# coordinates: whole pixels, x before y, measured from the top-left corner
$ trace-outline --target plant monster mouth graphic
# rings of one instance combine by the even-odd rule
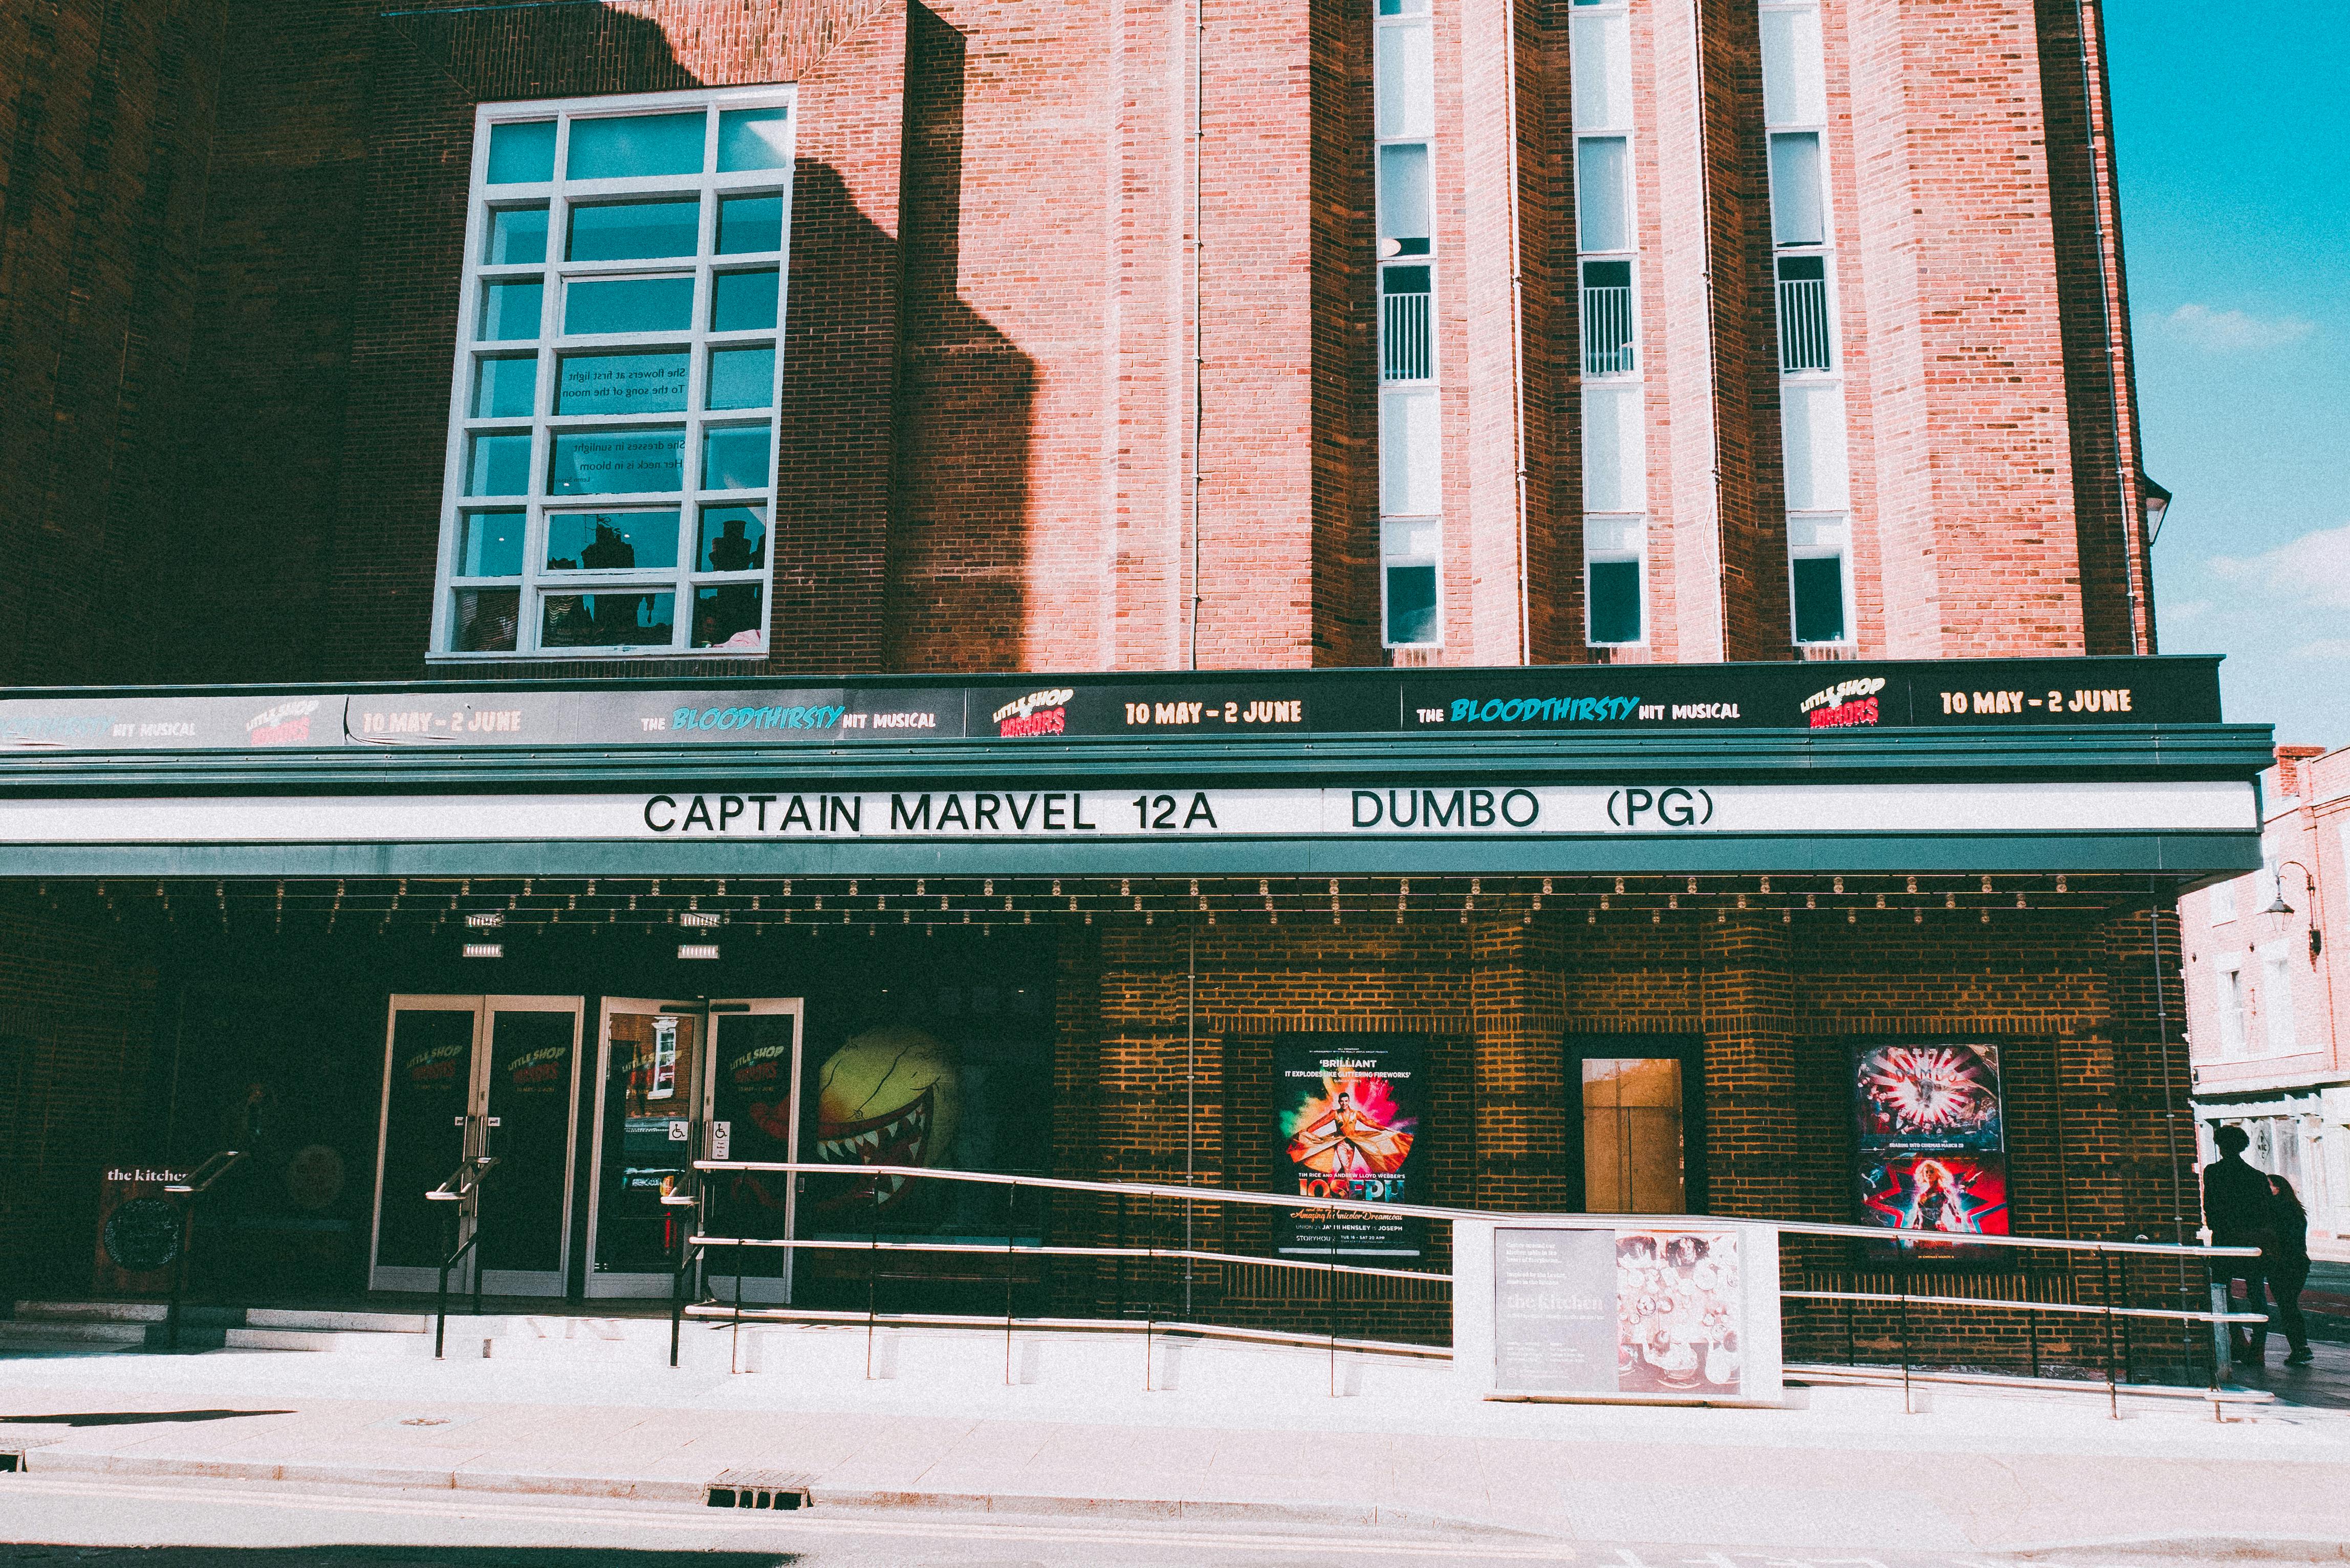
[[[929,1151],[933,1111],[933,1086],[926,1085],[913,1104],[863,1121],[838,1124],[819,1118],[818,1158],[824,1162],[876,1166],[920,1166]],[[827,1209],[854,1201],[870,1203],[878,1188],[884,1205],[902,1191],[910,1178],[893,1173],[854,1182],[846,1192],[819,1205]]]
[[[847,1041],[820,1068],[816,1125],[818,1160],[846,1166],[945,1167],[951,1162],[961,1100],[959,1074],[951,1048],[920,1029],[900,1025],[872,1029]],[[873,1175],[845,1183],[830,1179],[820,1183],[824,1195],[809,1192],[819,1210],[875,1210],[896,1203],[912,1203],[913,1192],[926,1186],[903,1175]]]

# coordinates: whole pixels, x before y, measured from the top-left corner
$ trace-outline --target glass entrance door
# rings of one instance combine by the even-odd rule
[[[567,1273],[582,999],[577,997],[394,996],[390,1000],[370,1288],[419,1292],[436,1288],[442,1259],[472,1234],[456,1206],[426,1199],[470,1156],[488,1153],[498,1160],[481,1190],[481,1243],[452,1274],[452,1285],[470,1290],[477,1258],[487,1291],[510,1294],[562,1294]]]
[[[712,1158],[791,1162],[799,1159],[798,1086],[801,1080],[802,1005],[798,999],[760,999],[709,1002],[708,1144]],[[716,1172],[707,1181],[709,1234],[767,1239],[792,1236],[799,1179],[777,1173]],[[709,1256],[710,1288],[724,1300],[739,1292],[745,1302],[786,1303],[790,1300],[793,1254],[790,1249],[720,1249]]]
[[[702,1039],[707,1018],[704,1002],[605,998],[602,1008],[598,1115],[596,1197],[589,1234],[591,1267],[585,1286],[589,1296],[659,1296],[670,1293],[681,1239],[692,1220],[692,1210],[661,1201],[686,1189],[691,1161],[702,1146],[701,1124],[705,1117]]]

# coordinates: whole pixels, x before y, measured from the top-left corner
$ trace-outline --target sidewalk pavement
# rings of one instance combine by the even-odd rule
[[[2200,1400],[2127,1399],[2116,1422],[2099,1396],[1920,1388],[1920,1414],[1905,1414],[1898,1388],[1816,1386],[1791,1390],[1789,1408],[1756,1410],[1501,1404],[1443,1397],[1435,1368],[1348,1363],[1331,1398],[1326,1357],[1293,1349],[1165,1345],[1146,1393],[1139,1345],[1108,1335],[1066,1346],[1040,1331],[1014,1351],[1009,1386],[1003,1335],[931,1331],[881,1335],[875,1379],[862,1376],[865,1335],[858,1330],[690,1328],[685,1366],[666,1366],[666,1324],[609,1321],[591,1354],[468,1360],[253,1353],[0,1357],[0,1452],[21,1449],[26,1472],[434,1488],[694,1501],[726,1470],[807,1484],[816,1508],[922,1507],[1108,1515],[1368,1522],[1469,1522],[1571,1539],[1778,1551],[2016,1550],[2129,1542],[2236,1542],[2277,1555],[2334,1558],[2350,1540],[2350,1411],[2272,1406],[2222,1424]],[[2350,1373],[2350,1351],[2323,1345],[2332,1373]]]

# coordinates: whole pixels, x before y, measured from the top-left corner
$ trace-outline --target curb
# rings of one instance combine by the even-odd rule
[[[1999,1555],[2019,1563],[2085,1551],[2126,1551],[2156,1557],[2198,1563],[2288,1563],[2350,1562],[2350,1541],[2327,1537],[2282,1535],[2256,1537],[2218,1535],[2189,1537],[2101,1537],[2000,1549]]]
[[[39,1445],[26,1449],[17,1475],[118,1478],[166,1478],[466,1492],[512,1497],[582,1498],[702,1505],[709,1482],[524,1471],[353,1466],[253,1460],[167,1458],[81,1452],[51,1453]],[[1546,1532],[1468,1515],[1375,1505],[1255,1500],[1099,1498],[1068,1495],[833,1488],[812,1485],[810,1506],[864,1511],[914,1510],[1025,1517],[1356,1527],[1393,1526],[1462,1530],[1534,1540],[1561,1539]]]

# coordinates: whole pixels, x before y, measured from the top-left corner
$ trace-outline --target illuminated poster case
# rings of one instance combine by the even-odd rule
[[[1854,1042],[1851,1056],[1856,1218],[1862,1223],[1950,1240],[2011,1233],[2001,1043],[1993,1040],[1872,1038]]]

